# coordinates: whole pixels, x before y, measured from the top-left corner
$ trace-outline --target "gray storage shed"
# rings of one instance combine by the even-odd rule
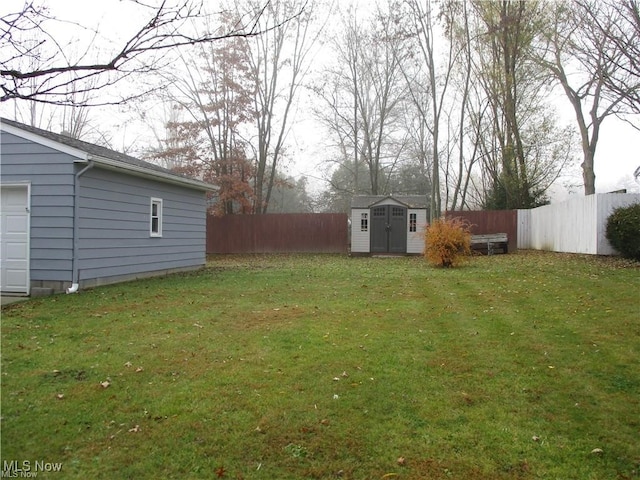
[[[0,251],[1,291],[5,294],[42,294],[63,291],[74,292],[80,288],[201,267],[206,263],[206,192],[217,189],[214,185],[175,174],[171,171],[109,149],[4,119],[0,119]]]
[[[351,254],[421,254],[424,249],[424,237],[427,220],[427,200],[426,195],[394,195],[390,196],[353,196],[351,210]]]

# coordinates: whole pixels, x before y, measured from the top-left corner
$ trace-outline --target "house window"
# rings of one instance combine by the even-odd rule
[[[368,230],[368,214],[366,213],[362,213],[361,216],[361,232],[367,232]]]
[[[417,230],[417,214],[415,213],[410,213],[409,216],[409,231],[412,232],[416,232]]]
[[[156,198],[151,198],[150,209],[150,237],[162,237],[162,207],[163,203],[162,199]]]

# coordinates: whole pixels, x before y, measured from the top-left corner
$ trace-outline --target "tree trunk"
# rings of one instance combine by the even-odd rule
[[[582,164],[584,187],[585,195],[591,195],[595,194],[595,179],[594,164],[593,160],[594,158],[593,154],[590,152],[585,154],[584,161]]]

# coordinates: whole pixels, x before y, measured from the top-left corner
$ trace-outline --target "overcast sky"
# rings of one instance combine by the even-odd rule
[[[632,173],[640,164],[640,132],[624,122],[614,118],[608,118],[603,122],[597,149],[595,166],[597,192],[605,192],[624,186],[640,193],[640,185],[633,181]],[[129,3],[118,0],[42,0],[57,18],[75,22],[88,28],[99,30],[103,42],[108,45],[110,41],[116,42],[120,38],[125,38],[138,28],[142,20]],[[321,187],[315,179],[319,177],[318,162],[324,149],[322,142],[324,136],[314,123],[309,112],[300,111],[296,117],[296,124],[289,139],[291,144],[290,149],[298,160],[289,166],[289,174],[307,175],[316,188]],[[104,125],[113,141],[114,148],[119,149],[132,143],[152,141],[152,136],[133,123],[123,124],[130,113],[122,108],[97,108],[92,120]],[[565,97],[559,93],[556,104],[561,116],[562,124],[575,123],[574,113]],[[21,0],[0,0],[0,14],[16,11],[23,4]],[[0,104],[0,114],[13,118],[13,107],[7,104]],[[58,34],[63,37],[73,30],[71,26]],[[210,0],[207,5],[214,7],[220,2]],[[562,188],[556,188],[560,194],[558,198],[562,197]],[[69,38],[62,38],[62,43],[66,42]],[[575,193],[583,192],[579,187]],[[637,118],[635,123],[640,125]],[[577,177],[576,182],[582,181]]]

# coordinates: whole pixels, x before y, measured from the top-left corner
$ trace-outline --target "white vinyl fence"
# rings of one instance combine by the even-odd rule
[[[560,252],[608,255],[617,253],[611,246],[605,236],[607,219],[615,208],[626,206],[636,203],[640,203],[640,194],[609,193],[577,197],[560,203],[548,205],[529,210],[518,210],[518,248],[544,250]]]

